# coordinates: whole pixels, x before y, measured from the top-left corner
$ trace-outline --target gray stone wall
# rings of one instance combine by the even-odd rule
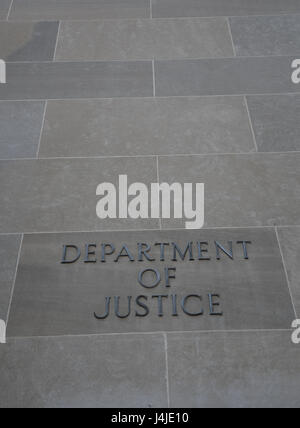
[[[300,56],[300,0],[9,0],[0,0],[0,58],[7,62],[7,83],[0,86],[0,319],[7,321],[7,343],[0,346],[0,407],[300,407],[300,345],[292,344],[292,322],[300,316],[300,86],[291,81],[291,62]],[[105,180],[116,184],[119,174],[128,174],[132,182],[205,182],[205,225],[202,230],[186,231],[182,220],[99,220],[96,215],[96,186]],[[158,287],[148,290],[138,282],[138,272],[147,268],[177,268],[169,288],[162,280]],[[61,264],[64,244],[80,247],[82,257],[72,264]],[[173,242],[183,249],[193,241],[193,256],[175,260],[171,250]],[[139,260],[137,243],[149,243],[154,261]],[[96,244],[96,263],[84,263],[84,245]],[[101,244],[112,243],[117,252],[101,262]],[[125,243],[135,259],[114,260],[117,253]],[[217,258],[215,240],[226,247],[233,242],[232,258],[223,251]],[[121,319],[113,311],[119,296],[119,316],[128,310],[128,296],[132,296],[130,315]],[[199,260],[197,242],[205,242],[207,260]],[[105,297],[110,298],[110,315],[101,320],[93,316],[105,313]],[[170,244],[162,261],[157,243]],[[135,300],[142,295],[150,314]],[[243,251],[240,241],[249,241],[247,257]],[[184,302],[184,296],[198,295]]]

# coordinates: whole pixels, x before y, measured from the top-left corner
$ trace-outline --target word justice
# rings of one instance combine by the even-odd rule
[[[211,316],[222,316],[223,314],[220,307],[220,295],[210,293],[204,296],[197,294],[190,294],[182,297],[175,294],[168,295],[160,294],[150,296],[140,295],[134,299],[132,296],[122,297],[118,296],[110,297],[105,297],[104,309],[103,313],[95,312],[94,315],[97,320],[104,320],[109,317],[111,310],[117,318],[123,319],[127,318],[131,315],[135,317],[147,317],[151,312],[155,311],[158,317],[162,317],[165,315],[170,315],[174,317],[178,317],[180,312],[191,317],[201,316],[207,314]]]

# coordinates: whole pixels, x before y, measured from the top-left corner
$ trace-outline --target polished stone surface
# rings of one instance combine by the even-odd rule
[[[233,49],[227,22],[225,18],[212,19],[193,19],[131,20],[88,22],[63,22],[61,26],[56,59],[61,60],[121,60],[172,59],[233,56]]]
[[[0,235],[0,318],[6,322],[11,295],[14,280],[15,276],[17,260],[21,241],[21,237],[18,235]]]
[[[300,124],[299,120],[300,114],[300,95],[270,95],[268,96],[251,96],[247,98],[250,114],[253,125],[257,143],[258,150],[262,152],[277,152],[300,151]]]
[[[45,103],[42,101],[35,102],[9,101],[2,101],[0,104],[0,127],[1,131],[0,136],[0,159],[8,159],[36,157],[41,131]]]
[[[205,225],[209,227],[221,227],[277,225],[298,225],[300,212],[299,202],[300,198],[300,154],[253,154],[249,155],[205,156],[165,157],[159,158],[159,169],[160,181],[170,183],[178,182],[183,183],[205,183]],[[184,227],[182,220],[174,220],[168,221],[164,220],[164,228]]]
[[[117,407],[121,408],[130,407],[144,408],[153,407],[167,407],[166,381],[165,377],[166,367],[164,348],[164,340],[162,335],[130,335],[120,336],[107,336],[21,339],[9,339],[5,346],[0,346],[0,399],[1,407],[39,408],[108,407]],[[155,362],[155,371],[149,359],[149,354]]]
[[[49,61],[53,60],[54,52],[56,44],[58,28],[58,22],[42,22],[30,23],[0,22],[0,58],[9,61]]]
[[[49,101],[48,103],[43,134],[39,153],[41,157],[82,156],[176,154],[251,152],[255,150],[246,109],[242,97],[190,98],[160,98],[84,101]]]
[[[112,219],[100,220],[96,214],[96,205],[99,199],[96,195],[97,186],[104,182],[110,182],[118,185],[119,174],[127,174],[129,184],[142,181],[146,184],[157,182],[156,158],[137,158],[49,160],[0,161],[0,200],[4,203],[0,204],[0,232],[9,232],[75,231],[117,229],[152,229],[158,227],[158,220],[154,219]]]
[[[230,24],[234,43],[237,55],[242,56],[283,55],[298,55],[300,50],[300,41],[299,37],[300,27],[300,15],[291,15],[289,16],[268,16],[242,17],[230,18]]]
[[[233,332],[229,333],[173,334],[168,334],[168,351],[170,395],[170,407],[185,407],[234,408],[238,407],[265,408],[299,408],[300,404],[299,392],[300,372],[300,348],[291,342],[291,332],[272,331],[274,332],[251,332],[243,333]]]
[[[220,59],[187,60],[175,61],[155,61],[156,87],[156,96],[218,95],[261,94],[275,93],[300,92],[299,85],[295,85],[291,79],[291,64],[295,57],[265,57],[261,58],[242,58]]]
[[[300,13],[300,5],[298,0],[213,0],[152,0],[153,17],[178,17],[183,16],[187,17],[194,16],[228,16],[251,15],[258,15],[288,13]]]
[[[134,233],[122,232],[116,233],[25,235],[8,328],[8,336],[46,336],[75,334],[173,331],[289,328],[294,317],[293,309],[275,231],[271,229],[239,229],[198,231],[138,232]],[[138,273],[145,269],[154,268],[163,273],[165,267],[176,268],[176,279],[171,279],[168,288],[164,277],[156,288],[146,288],[138,282]],[[82,257],[76,263],[62,264],[64,245],[75,245],[80,249]],[[189,242],[194,242],[193,262],[187,254],[184,262],[178,254],[173,262],[173,241],[183,252]],[[217,261],[215,240],[228,249],[229,241],[233,242],[233,260],[223,253]],[[186,304],[186,311],[193,313],[204,312],[199,316],[189,316],[181,310],[181,299],[190,294],[202,295],[202,302],[197,298],[190,299]],[[138,243],[147,243],[152,247],[148,257],[156,260],[139,260]],[[115,248],[114,254],[106,257],[106,263],[101,262],[101,244],[111,243]],[[132,296],[130,316],[120,319],[114,312],[114,296],[120,296],[119,316],[128,315],[128,296]],[[99,320],[94,317],[94,313],[102,317],[105,313],[105,297],[112,299],[109,317]],[[211,260],[198,260],[197,241],[208,242],[201,246],[209,251],[202,256]],[[85,244],[97,244],[89,249],[97,254],[88,258],[97,262],[85,263]],[[122,257],[115,261],[125,243],[134,260]],[[165,261],[160,261],[160,246],[154,246],[158,242],[171,243],[165,249]],[[149,307],[149,314],[144,317],[146,311],[136,303],[136,298],[141,295],[146,296],[141,302]],[[162,304],[163,316],[159,316],[158,301],[155,295],[166,295]],[[154,273],[144,275],[143,280],[147,286],[153,285]],[[208,294],[216,294],[214,301],[221,304],[210,310]],[[242,245],[237,241],[250,241],[247,252],[249,259],[245,260]],[[177,295],[177,316],[173,316],[171,295]],[[78,252],[69,247],[65,260],[74,260]],[[106,253],[111,252],[111,247],[106,247]],[[211,311],[223,315],[211,315]]]
[[[74,63],[70,62],[62,63],[9,63],[7,66],[7,74],[9,77],[6,85],[0,85],[0,99],[6,100],[35,99],[91,98],[135,96],[153,96],[153,88],[152,62],[94,62],[82,63],[78,62]]]
[[[70,20],[87,19],[91,20],[109,18],[107,19],[124,18],[143,18],[150,17],[150,0],[83,0],[14,0],[10,18],[14,20]]]
[[[290,284],[292,295],[298,317],[300,317],[300,269],[299,265],[300,247],[300,227],[289,227],[285,228],[278,228],[278,234],[285,264]]]

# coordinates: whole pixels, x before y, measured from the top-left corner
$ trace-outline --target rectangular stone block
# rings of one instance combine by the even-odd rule
[[[227,22],[225,18],[217,18],[215,19],[185,19],[135,20],[86,22],[63,22],[60,29],[60,34],[56,58],[58,60],[119,60],[172,59],[233,56],[233,49]]]
[[[150,17],[150,0],[86,0],[85,1],[79,0],[14,0],[14,2],[10,17],[14,20],[73,20],[86,19],[91,20],[109,18],[107,19],[132,18],[145,18]]]
[[[38,148],[42,124],[45,104],[43,101],[32,102],[30,101],[2,101],[0,104],[0,127],[1,131],[0,136],[0,159],[31,158],[36,156]]]
[[[279,228],[278,233],[281,246],[289,280],[293,299],[296,308],[297,316],[300,316],[300,274],[299,270],[300,240],[300,226],[296,227]]]
[[[115,336],[66,337],[62,338],[40,338],[21,340],[9,340],[7,344],[0,347],[0,380],[2,388],[0,390],[0,402],[2,408],[99,408],[116,407],[120,408],[131,407],[143,408],[154,407],[167,407],[167,398],[165,372],[166,368],[163,335],[129,335]],[[149,360],[149,354],[155,361],[155,371]]]
[[[0,0],[0,19],[1,19],[5,20],[7,17],[11,2],[11,0]]]
[[[0,58],[6,61],[49,61],[53,60],[54,52],[56,44],[58,28],[58,22],[40,22],[30,23],[8,22],[1,22],[0,27]]]
[[[291,342],[291,331],[282,332],[275,331],[271,332],[244,332],[188,334],[168,334],[168,350],[170,397],[170,407],[234,408],[299,408],[300,402],[299,396],[300,368],[300,349]]]
[[[101,196],[96,196],[96,190],[99,184],[107,182],[113,183],[118,186],[120,174],[127,174],[129,184],[142,181],[148,185],[157,182],[156,158],[151,157],[147,158],[126,158],[92,159],[46,160],[33,160],[1,161],[0,166],[0,198],[3,202],[0,206],[0,232],[82,231],[126,229],[152,229],[158,227],[158,219],[108,219],[102,220],[96,216],[96,206]]]
[[[210,59],[171,61],[155,61],[156,91],[156,96],[221,95],[258,94],[267,94],[290,93],[299,92],[299,86],[294,84],[291,79],[292,71],[291,65],[295,57],[285,57],[243,58],[214,59]]]
[[[153,96],[153,85],[152,62],[98,62],[74,63],[70,62],[60,63],[55,63],[7,63],[7,73],[8,79],[6,84],[0,86],[0,99],[7,100],[86,98],[119,97],[134,97]]]
[[[257,142],[258,150],[262,152],[277,152],[300,151],[300,125],[299,121],[300,113],[300,95],[288,95],[251,96],[247,98],[251,118]]]
[[[40,157],[100,156],[131,155],[175,154],[250,152],[255,150],[247,112],[242,98],[236,97],[224,97],[196,98],[177,97],[172,98],[149,98],[141,99],[131,98],[90,101],[81,100],[63,101],[48,101],[46,116],[40,150]]]
[[[300,50],[300,41],[298,36],[300,31],[300,15],[289,15],[287,16],[270,16],[240,17],[230,18],[230,24],[234,43],[236,50],[237,56],[291,55],[298,55]]]
[[[21,237],[18,235],[0,235],[0,318],[6,322],[7,318],[12,289],[16,271],[17,266],[16,266],[18,257],[19,249],[21,242]]]
[[[160,182],[172,183],[177,182],[182,183],[205,183],[205,227],[228,227],[290,225],[298,225],[300,212],[299,202],[300,198],[300,154],[267,154],[192,156],[180,157],[160,157],[159,162],[159,168]],[[165,228],[180,228],[185,227],[183,220],[162,220]]]
[[[265,0],[261,1],[237,0],[152,0],[153,17],[157,18],[164,17],[182,17],[201,16],[205,17],[214,16],[228,16],[251,15],[265,15],[287,13],[300,13],[300,6],[298,0]]]
[[[288,328],[295,317],[275,231],[268,229],[247,229],[152,232],[120,233],[38,234],[25,236],[12,305],[8,333],[9,337],[141,332],[172,331],[231,330]]]

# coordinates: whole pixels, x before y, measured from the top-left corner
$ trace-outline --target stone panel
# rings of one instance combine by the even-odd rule
[[[293,93],[299,92],[299,86],[294,84],[291,79],[292,71],[291,65],[296,57],[253,57],[218,59],[210,59],[171,61],[155,61],[156,91],[157,96],[222,95],[237,95]]]
[[[170,389],[170,407],[234,408],[299,408],[300,402],[299,396],[300,368],[300,348],[291,343],[291,331],[275,332],[220,333],[190,334],[174,334],[168,335],[168,350]]]
[[[8,336],[43,336],[81,334],[141,332],[166,331],[231,330],[289,328],[295,316],[292,305],[275,231],[271,229],[235,229],[221,230],[217,230],[119,233],[68,234],[28,235],[24,237],[23,248],[8,327]],[[233,259],[221,249],[217,254],[215,240],[229,252],[232,244]],[[140,256],[138,243],[142,244],[141,249],[146,250],[148,244],[152,250]],[[239,241],[250,241],[245,252]],[[154,243],[167,243],[163,257],[161,246]],[[188,250],[183,261],[184,252],[191,241],[191,254]],[[202,242],[200,255],[197,242]],[[93,244],[87,248],[90,255],[86,256],[87,244]],[[174,242],[179,249],[174,253]],[[75,262],[80,250],[82,256]],[[60,263],[73,260],[75,263]],[[103,257],[102,250],[109,255]],[[141,272],[152,268],[152,272]],[[167,267],[169,280],[166,275]]]
[[[40,338],[21,340],[9,340],[7,344],[0,347],[0,380],[1,384],[0,395],[0,407],[27,408],[78,408],[135,407],[139,408],[158,407],[167,407],[167,396],[166,392],[164,338],[160,335],[132,335],[116,336],[107,337],[102,336],[51,338]],[[149,359],[149,354],[155,361],[155,371]]]
[[[14,20],[71,20],[86,19],[91,20],[107,18],[107,19],[126,18],[143,18],[150,17],[150,0],[86,0],[62,0],[14,0],[10,18]]]
[[[48,101],[46,116],[39,157],[102,156],[176,154],[251,152],[255,150],[246,109],[242,98],[236,97],[196,98],[198,97],[160,98],[106,100],[88,101],[83,100],[61,101]]]
[[[223,17],[215,19],[133,20],[86,22],[63,22],[60,29],[60,34],[56,59],[61,60],[117,60],[174,59],[233,56],[233,49],[227,22]]]
[[[70,62],[58,63],[7,63],[7,83],[0,86],[0,99],[5,100],[19,100],[87,98],[128,97],[153,96],[153,85],[152,62],[89,62],[83,63],[78,62],[74,63]]]

